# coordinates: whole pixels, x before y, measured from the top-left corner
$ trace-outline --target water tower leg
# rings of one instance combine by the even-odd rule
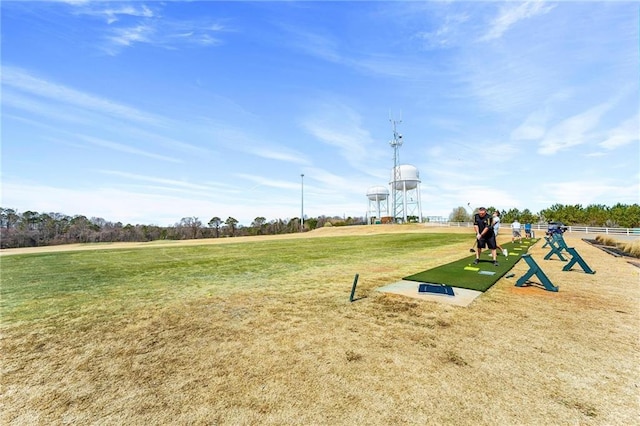
[[[418,182],[417,189],[417,195],[418,205],[419,217],[419,221],[421,224],[423,220],[421,203],[420,186],[420,185]]]
[[[407,223],[407,196],[406,181],[403,181],[403,223]]]

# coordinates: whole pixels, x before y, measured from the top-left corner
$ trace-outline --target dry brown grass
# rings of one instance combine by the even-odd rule
[[[188,298],[97,323],[73,315],[39,329],[19,324],[2,328],[2,388],[0,424],[302,424],[306,425],[367,424],[537,425],[542,424],[635,425],[640,417],[639,389],[640,383],[640,269],[566,234],[566,238],[597,273],[591,276],[578,270],[562,273],[563,262],[542,259],[546,251],[539,242],[530,252],[561,291],[553,294],[537,287],[516,288],[513,283],[528,269],[523,261],[514,266],[515,278],[501,280],[467,308],[421,301],[377,292],[376,288],[388,283],[389,272],[417,271],[456,259],[469,250],[465,245],[426,250],[403,259],[404,265],[380,263],[373,259],[354,259],[353,265],[339,265],[310,281],[299,277],[282,285],[286,291],[261,290],[239,291],[225,297]],[[327,228],[304,236],[341,235],[360,232],[432,232],[424,228],[381,227]],[[353,271],[360,272],[356,303],[348,303]]]
[[[619,243],[617,240],[610,236],[597,235],[595,239],[599,244],[616,247],[615,246]]]
[[[631,241],[620,241],[614,237],[608,236],[598,235],[594,238],[599,244],[611,247],[614,247],[624,252],[628,255],[633,257],[640,258],[640,239],[635,239]]]
[[[640,258],[640,240],[634,240],[636,241],[629,242],[625,242],[621,245],[621,249],[632,256],[637,257],[635,258]]]

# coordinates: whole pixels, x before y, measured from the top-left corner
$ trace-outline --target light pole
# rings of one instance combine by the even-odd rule
[[[305,231],[304,230],[304,174],[301,174],[301,232]]]

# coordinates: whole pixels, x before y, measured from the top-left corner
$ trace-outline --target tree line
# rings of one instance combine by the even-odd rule
[[[300,218],[266,220],[264,217],[256,217],[249,226],[242,226],[233,216],[223,219],[214,215],[206,224],[196,217],[185,217],[172,226],[136,225],[110,222],[105,219],[80,215],[71,216],[60,213],[40,213],[32,211],[19,212],[14,209],[0,207],[0,248],[32,247],[76,243],[115,242],[144,242],[156,240],[173,240],[283,234],[307,231],[326,226],[362,225],[367,223],[366,218],[360,217],[335,217],[321,216],[314,218],[305,218],[302,224]],[[586,206],[555,204],[537,213],[532,213],[529,209],[519,210],[514,208],[500,212],[503,223],[510,223],[517,219],[522,223],[546,223],[552,221],[558,221],[570,226],[578,226],[640,228],[640,204],[627,205],[618,203],[611,207],[599,204]],[[450,213],[449,222],[471,222],[473,213],[466,207],[457,207]],[[493,207],[487,207],[490,212],[497,209]]]
[[[580,204],[572,205],[555,204],[548,208],[542,210],[538,213],[533,213],[528,209],[523,210],[513,209],[501,211],[501,222],[510,223],[517,220],[522,223],[529,223],[533,224],[557,221],[569,226],[582,226],[619,228],[640,228],[640,204],[634,204],[628,205],[619,203],[611,207],[600,204],[594,204],[584,207]],[[472,216],[476,211],[470,213],[469,209],[461,206],[453,209],[449,217],[450,222],[472,222]],[[488,212],[498,210],[494,207],[487,207]]]
[[[120,222],[111,222],[101,218],[79,215],[71,216],[60,213],[42,213],[31,211],[20,212],[14,209],[0,207],[0,248],[33,247],[77,243],[120,242],[145,242],[157,240],[175,240],[282,234],[306,231],[325,226],[339,226],[365,224],[365,218],[347,218],[322,216],[315,218],[304,218],[304,225],[299,218],[267,220],[263,217],[256,217],[250,226],[243,226],[232,216],[224,220],[216,216],[212,217],[206,224],[196,217],[185,217],[172,226],[140,225],[124,224]]]

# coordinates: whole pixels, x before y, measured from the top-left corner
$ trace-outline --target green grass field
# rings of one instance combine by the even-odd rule
[[[199,297],[205,295],[224,295],[232,292],[270,289],[293,292],[305,289],[311,282],[315,286],[335,283],[323,281],[328,275],[322,271],[339,269],[345,271],[344,283],[348,288],[350,277],[363,270],[358,264],[370,260],[383,263],[429,248],[452,244],[468,240],[468,236],[444,234],[384,234],[379,235],[283,240],[233,244],[178,247],[162,247],[141,249],[86,251],[10,256],[0,258],[2,273],[2,298],[0,305],[4,325],[19,321],[49,320],[67,315],[75,317],[88,310],[102,312],[108,316],[142,305],[156,305],[173,301],[177,298]],[[399,279],[401,275],[390,270],[389,279]]]

